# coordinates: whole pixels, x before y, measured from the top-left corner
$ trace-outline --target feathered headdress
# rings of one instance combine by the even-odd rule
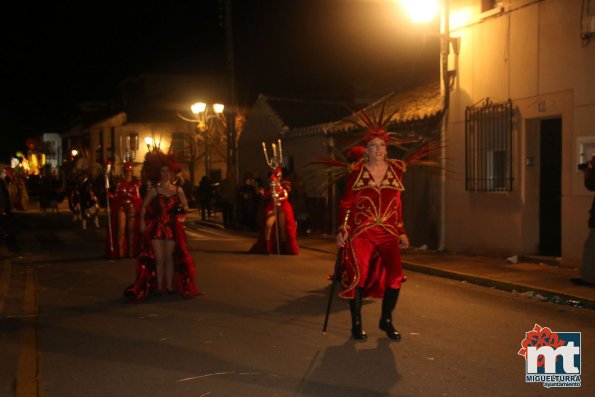
[[[156,147],[151,150],[145,155],[145,159],[143,163],[142,172],[145,178],[150,179],[153,183],[157,183],[160,180],[161,168],[166,165],[173,173],[177,173],[181,171],[181,166],[175,160],[175,156],[171,153],[167,154],[161,151],[160,148]]]
[[[360,141],[366,144],[374,138],[381,138],[398,153],[397,158],[403,161],[408,166],[423,166],[435,168],[440,168],[440,163],[437,157],[440,153],[441,143],[434,137],[422,138],[418,137],[410,138],[403,137],[394,132],[388,132],[387,127],[396,111],[385,116],[385,102],[380,107],[378,118],[372,110],[367,111],[361,110],[353,113],[354,117],[350,117],[349,121],[365,131]],[[334,147],[329,148],[333,151],[332,156],[318,156],[309,164],[308,168],[312,173],[327,175],[322,180],[331,185],[337,183],[353,171],[359,169],[364,161],[365,146],[359,146],[357,141],[352,141],[346,150]]]
[[[386,102],[383,102],[380,108],[380,114],[377,116],[372,107],[367,113],[363,108],[353,113],[356,118],[355,120],[351,119],[348,121],[365,131],[361,139],[365,144],[378,137],[388,144],[394,146],[400,146],[417,142],[417,139],[406,139],[393,132],[389,132],[387,129],[388,124],[392,121],[392,117],[396,114],[398,110],[393,111],[387,115],[385,115],[385,110]]]

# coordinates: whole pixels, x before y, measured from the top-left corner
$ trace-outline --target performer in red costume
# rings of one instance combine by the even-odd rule
[[[141,181],[133,176],[133,165],[129,162],[125,162],[123,166],[123,177],[116,184],[114,192],[108,192],[108,198],[110,201],[110,217],[111,227],[108,228],[108,234],[106,243],[107,257],[111,259],[129,257],[129,258],[136,257],[139,251],[139,238],[140,216],[139,214],[142,201],[140,194]]]
[[[283,180],[282,175],[282,168],[276,167],[271,174],[270,179],[270,189],[265,194],[264,224],[261,228],[261,232],[258,241],[250,248],[250,253],[267,254],[274,253],[286,255],[297,255],[299,252],[297,241],[297,226],[292,207],[288,199],[291,188],[289,183]]]
[[[137,277],[135,283],[125,290],[125,295],[131,300],[138,302],[150,295],[160,295],[166,292],[170,294],[177,293],[185,298],[190,298],[198,294],[195,282],[195,265],[188,251],[183,222],[184,215],[188,210],[187,200],[182,189],[171,182],[179,168],[169,157],[156,150],[146,155],[144,172],[153,182],[152,187],[148,190],[140,210],[140,231],[143,235],[144,247],[137,260]]]
[[[392,321],[392,313],[398,300],[401,284],[405,279],[403,272],[400,250],[408,248],[409,242],[403,226],[401,203],[401,193],[404,189],[401,179],[407,167],[403,161],[387,159],[387,148],[389,137],[381,122],[373,122],[365,114],[360,116],[365,122],[367,130],[363,139],[366,145],[364,159],[357,163],[350,174],[340,205],[340,228],[337,238],[337,245],[344,248],[343,267],[341,277],[342,289],[338,296],[349,300],[352,322],[352,334],[355,339],[364,339],[368,336],[362,328],[361,309],[363,297],[382,298],[382,313],[379,326],[391,339],[400,339],[401,335],[394,327]]]

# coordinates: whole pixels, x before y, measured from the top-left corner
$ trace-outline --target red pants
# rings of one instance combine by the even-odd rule
[[[404,277],[399,245],[399,239],[394,235],[389,233],[383,228],[378,226],[369,229],[361,233],[351,240],[352,249],[355,256],[355,260],[360,273],[359,287],[366,287],[377,291],[367,291],[367,295],[377,295],[373,292],[382,293],[386,287],[396,289],[400,288]]]

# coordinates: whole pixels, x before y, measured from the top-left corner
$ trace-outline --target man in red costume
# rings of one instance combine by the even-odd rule
[[[289,183],[283,180],[281,167],[276,167],[272,172],[270,178],[270,189],[265,195],[264,225],[261,228],[261,233],[258,240],[250,249],[250,253],[257,253],[264,254],[277,253],[285,255],[297,255],[299,252],[297,241],[297,226],[294,215],[292,206],[288,199],[290,188]],[[276,251],[279,246],[279,252]],[[277,244],[277,236],[279,241]]]
[[[109,194],[110,208],[111,234],[108,229],[107,256],[110,258],[115,258],[134,257],[138,255],[139,246],[139,239],[138,235],[140,220],[139,213],[142,202],[140,195],[140,191],[141,181],[133,176],[133,165],[129,162],[125,162],[123,166],[123,176],[117,183],[114,192]]]
[[[403,272],[400,249],[410,246],[403,225],[401,203],[401,193],[404,189],[401,178],[406,170],[405,162],[387,159],[388,134],[381,124],[369,121],[363,140],[366,145],[364,159],[357,163],[350,175],[340,205],[340,228],[337,238],[337,245],[343,248],[343,267],[341,277],[342,289],[338,296],[349,300],[352,322],[352,334],[355,339],[364,339],[368,336],[362,328],[361,309],[363,297],[382,298],[382,311],[379,328],[385,332],[389,338],[397,340],[402,337],[392,324],[392,313],[398,300],[401,284],[405,279]]]

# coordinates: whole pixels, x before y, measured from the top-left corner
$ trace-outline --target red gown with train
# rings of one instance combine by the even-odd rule
[[[249,252],[257,254],[270,254],[295,255],[299,255],[299,248],[297,242],[297,227],[292,206],[288,199],[288,194],[289,186],[284,182],[273,187],[275,193],[269,192],[265,206],[263,221],[261,225],[259,237],[256,243],[254,243]],[[266,238],[266,222],[268,218],[277,215],[277,221],[273,224],[268,241]],[[280,238],[279,245],[279,252],[277,252],[277,225],[279,225],[279,234]]]
[[[184,215],[180,212],[181,202],[178,194],[167,196],[158,192],[157,195],[147,207],[145,217],[146,229],[142,237],[143,247],[137,260],[136,281],[125,290],[125,296],[131,300],[138,302],[149,296],[162,294],[160,286],[165,286],[165,280],[157,281],[155,256],[151,240],[160,239],[175,240],[174,261],[174,270],[172,284],[174,291],[185,298],[190,298],[198,294],[198,290],[195,284],[195,265],[188,251],[186,235],[182,221]]]

